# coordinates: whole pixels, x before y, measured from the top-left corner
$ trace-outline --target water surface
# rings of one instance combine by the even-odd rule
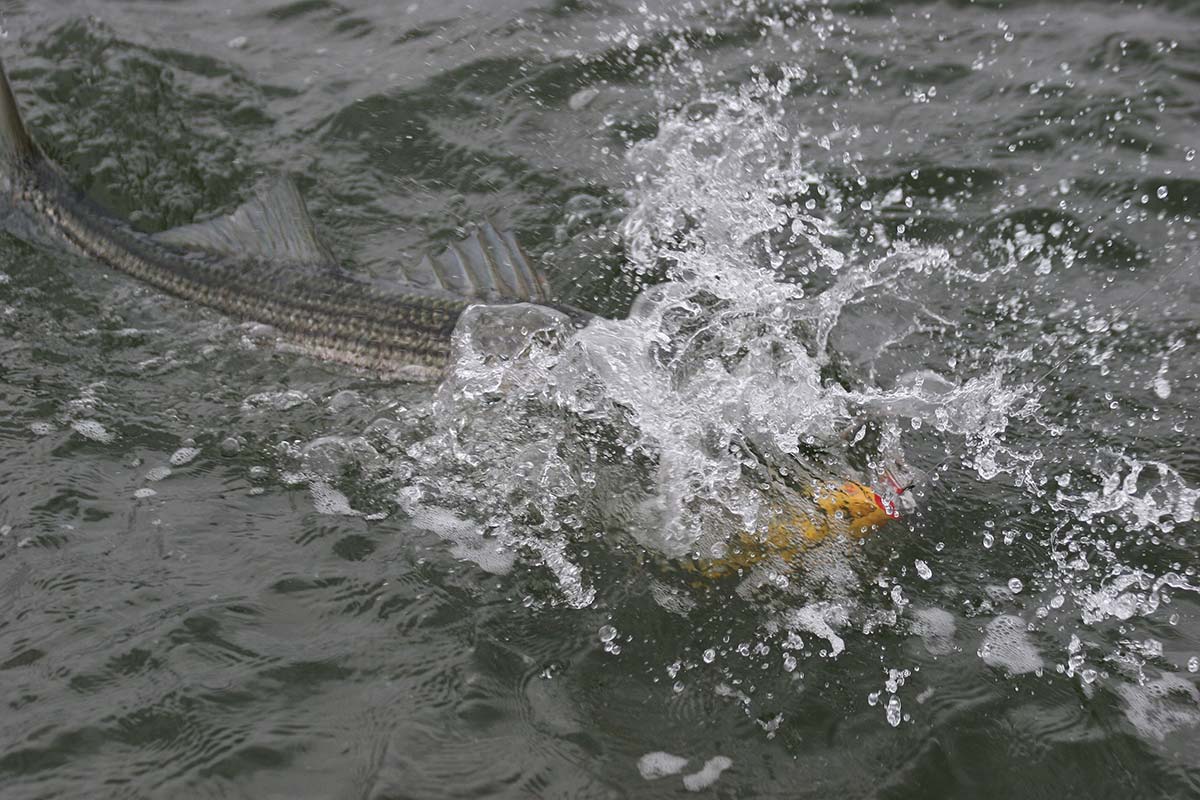
[[[0,237],[0,782],[4,797],[670,797],[696,790],[722,797],[1190,797],[1200,792],[1200,543],[1195,515],[1200,482],[1197,116],[1200,112],[1200,18],[1183,3],[555,2],[67,2],[8,4],[2,54],[34,135],[88,194],[152,232],[231,210],[260,181],[283,170],[297,177],[322,234],[350,269],[381,277],[488,216],[512,226],[566,301],[611,318],[574,332],[550,314],[475,316],[461,328],[456,362],[441,385],[391,383],[286,351],[267,332],[158,295],[95,264]],[[921,475],[912,511],[857,546],[834,543],[792,571],[767,567],[713,582],[684,567],[716,553],[763,512],[744,442],[819,472],[867,481],[897,458]],[[486,335],[509,323],[510,359]]]

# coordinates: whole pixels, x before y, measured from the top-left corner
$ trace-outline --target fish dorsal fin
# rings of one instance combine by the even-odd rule
[[[24,124],[2,64],[0,62],[0,156],[10,162],[29,162],[37,159],[40,155]]]
[[[466,238],[451,245],[439,255],[427,255],[414,265],[400,267],[399,276],[403,281],[423,288],[448,291],[465,297],[486,300],[513,300],[543,303],[550,301],[549,285],[543,275],[531,265],[511,231],[500,231],[489,221],[471,231]]]
[[[302,197],[293,182],[287,176],[283,176],[258,190],[254,196],[229,215],[204,222],[183,226],[157,234],[155,238],[164,243],[208,251],[217,254],[269,261],[320,266],[334,266],[334,258],[319,238]]]

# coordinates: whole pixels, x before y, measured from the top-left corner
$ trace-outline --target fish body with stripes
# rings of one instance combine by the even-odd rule
[[[395,280],[369,280],[342,268],[317,234],[303,200],[290,178],[280,177],[227,216],[151,235],[137,231],[72,188],[61,170],[47,158],[25,128],[8,79],[0,65],[0,186],[6,196],[10,230],[31,231],[176,297],[211,308],[231,318],[267,324],[295,348],[322,359],[352,365],[389,378],[432,379],[440,375],[449,357],[452,332],[464,311],[473,304],[533,303],[553,307],[582,323],[587,313],[553,301],[545,277],[532,266],[512,234],[485,223],[443,252],[397,268]]]

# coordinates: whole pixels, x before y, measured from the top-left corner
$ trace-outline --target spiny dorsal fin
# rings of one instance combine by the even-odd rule
[[[426,256],[415,265],[401,267],[399,277],[407,283],[429,289],[441,289],[466,297],[484,300],[514,300],[544,303],[550,300],[549,286],[543,275],[531,265],[511,232],[498,230],[491,222],[485,222],[461,241],[451,245],[439,255]]]
[[[157,234],[156,238],[165,243],[204,250],[218,254],[269,261],[332,267],[333,257],[318,237],[302,197],[292,181],[282,175],[229,215],[205,222],[183,226]]]
[[[26,129],[2,64],[0,62],[0,156],[10,162],[30,161],[38,157],[38,151]]]

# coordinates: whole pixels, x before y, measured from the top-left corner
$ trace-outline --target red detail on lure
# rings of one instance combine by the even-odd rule
[[[901,517],[894,502],[884,499],[877,491],[874,495],[874,500],[877,506],[882,510],[891,518],[895,519]],[[901,486],[888,469],[883,470],[883,476],[897,496],[903,495],[907,487]]]
[[[875,503],[880,509],[884,511],[887,516],[894,519],[899,518],[900,515],[896,509],[895,504],[890,501],[885,500],[877,493],[873,493]]]
[[[883,476],[898,496],[903,495],[908,487],[902,486],[896,479],[889,470],[885,468],[883,472]]]

